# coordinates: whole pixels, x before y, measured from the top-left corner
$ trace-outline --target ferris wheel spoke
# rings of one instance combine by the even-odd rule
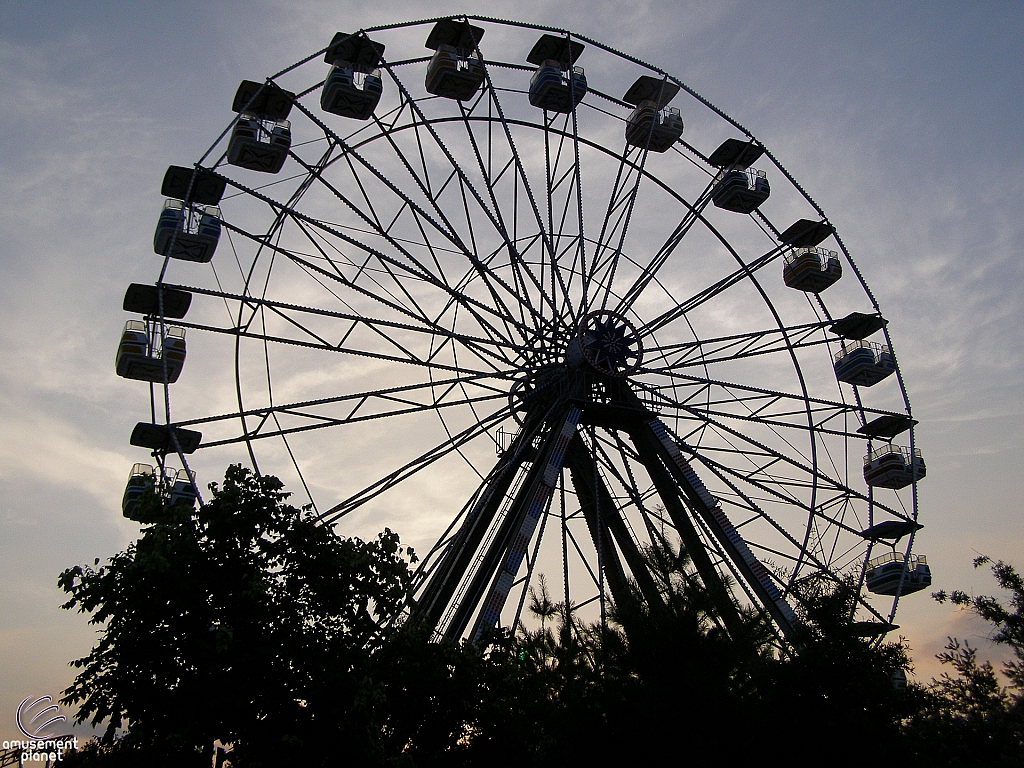
[[[598,278],[598,273],[603,267],[607,276],[610,264],[615,254],[602,262],[602,258],[609,247],[617,227],[621,223],[624,213],[623,204],[630,201],[629,195],[623,193],[623,189],[629,189],[629,180],[635,171],[639,176],[643,171],[631,159],[632,152],[630,144],[625,144],[621,154],[617,155],[618,164],[607,207],[603,217],[599,234],[595,242],[589,270],[586,274],[585,281],[589,293],[593,293],[589,289],[596,283],[598,287],[611,288],[610,284]]]
[[[803,432],[813,431],[819,435],[831,435],[863,440],[863,436],[849,431],[819,427],[809,428],[805,421],[806,411],[781,412],[770,415],[731,412],[723,409],[727,405],[737,406],[742,404],[733,399],[721,404],[720,408],[704,405],[679,409],[701,420],[701,424],[707,424],[709,419],[713,418],[734,420],[763,426],[770,429],[775,436],[785,439],[777,428],[791,429]],[[826,418],[830,418],[830,414],[826,414]]]
[[[605,309],[612,295],[617,271],[629,227],[632,217],[641,182],[644,177],[644,170],[649,153],[647,148],[638,149],[640,160],[636,165],[635,178],[629,192],[618,205],[625,203],[617,225],[618,233],[618,241],[608,260],[608,264],[606,274],[602,281],[605,287],[601,308]],[[596,266],[599,259],[599,255],[596,251],[593,261]],[[612,204],[610,200],[609,207],[609,215],[612,210]]]
[[[413,264],[417,275],[433,274],[428,266],[414,256],[410,250],[389,231],[390,223],[386,228],[380,221],[364,185],[363,186],[351,161],[352,152],[345,155],[349,163],[349,168],[370,209],[371,214],[364,213],[345,197],[338,188],[321,177],[317,176],[322,183],[330,189],[332,194],[354,211],[368,225],[394,249]],[[445,289],[452,299],[463,300],[463,294],[450,284],[436,256],[436,247],[430,241],[423,226],[424,219],[429,223],[435,223],[428,216],[421,216],[422,211],[407,196],[401,195],[403,206],[412,210],[414,219],[423,239],[423,246],[429,250],[437,272],[433,280]],[[489,286],[487,275],[483,274],[484,283],[487,284],[488,293],[502,319],[512,316],[511,308],[493,287]],[[441,228],[440,230],[463,255],[469,256],[471,260],[479,260],[463,244],[457,239],[453,238]],[[526,326],[526,318],[521,314],[524,310],[522,302],[517,301],[516,306],[520,309],[521,325]],[[390,261],[381,260],[382,267],[391,273]],[[411,301],[412,298],[407,290],[402,291]],[[392,277],[399,286],[401,285],[392,272]]]
[[[343,405],[349,408],[344,418],[352,421],[359,411],[372,411],[368,416],[362,413],[358,414],[359,419],[378,417],[378,411],[373,411],[374,403],[382,403],[392,407],[411,408],[423,410],[462,404],[464,400],[451,396],[457,387],[472,386],[482,391],[475,399],[481,400],[499,396],[507,397],[507,389],[494,382],[510,381],[517,372],[511,371],[505,376],[485,375],[480,374],[459,376],[379,389],[373,389],[313,400],[298,401],[251,409],[243,412],[202,417],[176,422],[174,426],[188,427],[227,422],[243,417],[258,417],[265,420],[275,413],[299,413],[312,419],[325,418],[312,409]]]
[[[643,177],[686,208],[692,214],[691,219],[685,219],[674,239],[670,238],[667,246],[663,247],[662,256],[657,267],[667,261],[670,253],[681,241],[683,236],[695,220],[701,220],[714,235],[727,249],[732,250],[728,243],[711,223],[701,217],[700,210],[710,202],[710,185],[701,196],[698,207],[687,203],[669,184],[653,175],[645,169],[639,169],[635,163],[630,161],[626,163],[628,169],[640,171]],[[611,152],[603,145],[585,137],[572,135],[573,141],[579,145],[584,145],[619,160],[621,156]],[[535,124],[520,120],[508,118],[502,115],[503,125],[536,128]],[[546,227],[540,222],[546,250],[551,253],[552,247],[546,232]],[[439,125],[445,122],[459,121],[463,119],[451,117],[432,120],[433,124]],[[567,132],[548,126],[548,132],[569,136]],[[647,276],[644,286],[654,280],[656,269],[647,267],[654,270]],[[486,121],[487,117],[470,117],[469,120]],[[393,129],[393,132],[409,128],[400,126]],[[587,273],[594,273],[594,267],[592,263]],[[587,287],[593,281],[588,278],[584,282]],[[528,186],[524,172],[522,172],[524,183]],[[639,289],[635,289],[634,294],[638,296]],[[522,168],[518,163],[516,168]]]
[[[406,353],[402,355],[387,354],[374,349],[363,349],[345,345],[344,339],[338,343],[328,341],[320,334],[299,324],[288,318],[295,327],[301,329],[311,340],[262,333],[256,330],[245,330],[238,327],[221,327],[183,321],[175,321],[179,327],[278,344],[294,346],[386,361],[459,374],[465,374],[486,376],[501,372],[492,366],[492,370],[475,370],[459,365],[443,363],[428,356],[417,355],[397,344],[392,345]],[[377,333],[377,338],[389,338]],[[490,358],[482,361],[492,364]],[[524,370],[530,370],[532,366],[527,366]]]
[[[862,440],[868,439],[864,434],[828,426],[831,421],[852,417],[859,426],[862,416],[887,416],[900,417],[898,413],[859,405],[771,390],[659,368],[658,375],[670,379],[671,383],[660,385],[639,381],[638,386],[655,407],[679,408],[700,412],[696,404],[711,396],[711,390],[721,390],[721,395],[707,401],[709,405],[722,406],[732,404],[744,408],[742,412],[722,412],[726,415],[760,421],[771,415],[777,418],[804,416],[809,412],[820,414],[820,418],[810,423],[782,422],[777,426],[791,426],[806,430],[812,429],[818,432],[828,432]],[[689,391],[688,397],[681,400],[670,394],[684,385]],[[782,411],[771,410],[781,405]]]
[[[364,287],[346,278],[331,256],[314,242],[321,254],[323,259],[334,267],[334,272],[325,269],[293,253],[288,254],[289,258],[312,274],[329,279],[370,299],[411,319],[424,323],[430,328],[443,332],[447,329],[436,320],[432,320],[423,314],[417,314],[398,304],[384,299],[379,292]],[[471,315],[477,318],[480,329],[491,338],[507,343],[508,337],[502,336],[494,325],[486,321],[482,315],[469,310]],[[330,293],[347,306],[350,306],[337,293],[324,286]],[[364,264],[361,270],[366,269]]]
[[[471,404],[478,405],[508,398],[504,391],[473,397],[464,397],[451,401],[420,404],[398,398],[379,395],[356,404],[348,416],[334,417],[301,408],[280,405],[264,409],[254,409],[247,411],[244,415],[258,418],[256,426],[245,430],[242,434],[202,443],[201,448],[209,448],[256,440],[279,437],[331,427],[336,427],[381,419],[462,407]],[[355,413],[363,404],[372,400],[387,402],[391,406],[389,410],[370,413]],[[238,419],[243,414],[231,414],[217,418],[221,420]],[[285,427],[279,421],[286,417],[296,425]],[[183,425],[193,422],[179,422]]]
[[[795,553],[787,553],[758,542],[758,537],[750,537],[747,541],[748,545],[785,558],[798,565],[806,560],[821,571],[827,571],[829,565],[818,558],[806,555],[806,546],[795,537],[747,493],[740,487],[739,482],[750,485],[770,498],[790,506],[796,505],[804,510],[811,518],[820,519],[859,538],[862,530],[842,524],[816,510],[809,507],[790,495],[782,492],[772,484],[758,480],[753,474],[741,472],[702,453],[696,456],[718,479],[732,491],[736,498],[728,501],[733,508],[749,513],[753,516],[734,525],[739,532],[756,520],[765,522],[792,545]]]
[[[546,257],[546,262],[542,258],[542,264],[548,263],[552,272],[556,271],[556,248],[551,230],[545,226],[544,217],[536,199],[520,154],[512,134],[511,128],[491,78],[489,69],[485,66],[484,74],[489,104],[497,113],[508,148],[513,158],[517,181],[523,185],[537,229],[540,234]],[[524,261],[525,270],[530,274],[547,305],[551,308],[552,318],[558,318],[560,313],[553,300],[554,292],[549,297],[542,281],[538,281],[528,264]],[[561,286],[565,303],[571,305],[566,286],[562,282]],[[464,120],[466,115],[463,109]]]
[[[719,435],[731,438],[753,447],[756,451],[748,449],[733,449],[735,453],[746,456],[761,456],[808,479],[801,481],[787,480],[787,485],[809,489],[814,488],[821,492],[830,492],[842,497],[869,502],[869,497],[821,471],[759,441],[751,436],[729,426],[725,422],[710,418],[696,411],[692,412],[698,423],[709,425],[717,430]],[[906,515],[874,499],[873,506],[905,519]],[[684,448],[702,458],[711,450],[703,445],[700,451],[685,445],[685,434],[682,439]],[[803,505],[809,512],[814,510],[795,497],[789,497],[790,501]],[[736,475],[743,475],[738,469]]]
[[[310,272],[339,284],[348,290],[352,290],[405,316],[443,332],[445,328],[424,314],[418,314],[408,308],[381,295],[381,290],[372,290],[345,276],[342,266],[352,266],[358,268],[355,278],[367,273],[366,264],[358,265],[348,259],[341,265],[325,248],[332,247],[329,242],[320,242],[314,235],[315,231],[322,230],[324,225],[314,221],[312,227],[306,228],[310,221],[306,219],[296,219],[300,229],[323,260],[332,266],[333,270],[325,269],[292,250],[281,248],[262,236],[252,234],[225,222],[224,227],[256,242],[260,248],[284,255],[290,260]],[[476,319],[482,331],[493,338],[503,341],[508,341],[486,317],[491,316],[506,327],[517,325],[515,319],[499,313],[492,307],[476,301],[459,291],[442,287],[448,297],[462,306]],[[432,282],[431,277],[414,272],[410,279],[422,279],[426,282]],[[405,270],[403,265],[391,262],[392,266]],[[519,328],[521,334],[526,328]],[[376,255],[370,248],[371,255]]]
[[[371,233],[383,239],[413,266],[418,274],[432,274],[430,268],[412,254],[408,246],[422,244],[409,240],[404,240],[393,234],[391,230],[398,219],[405,210],[410,210],[418,229],[423,236],[423,245],[432,254],[437,273],[435,277],[441,285],[449,286],[449,281],[440,266],[435,253],[436,246],[426,236],[421,217],[422,212],[404,194],[398,197],[403,202],[390,222],[385,223],[376,209],[373,202],[374,196],[369,192],[352,159],[354,152],[344,152],[340,157],[345,160],[351,176],[363,198],[365,210],[341,191],[338,186],[326,180],[323,176],[323,170],[309,167],[299,159],[300,163],[307,167],[311,175],[336,198],[360,218],[369,229],[362,231]]]
[[[461,252],[468,254],[468,250],[455,229],[445,217],[443,212],[434,205],[435,214],[439,214],[439,222],[368,161],[359,150],[368,143],[380,139],[376,137],[365,138],[354,146],[334,131],[303,105],[296,103],[297,107],[322,131],[330,142],[340,148],[341,152],[332,162],[337,163],[344,157],[350,162],[353,157],[374,178],[388,189],[395,198],[404,202],[415,214],[419,220],[426,221],[432,229],[440,234]],[[378,119],[376,123],[392,145],[396,149],[392,135],[394,128],[389,128]],[[434,202],[431,195],[427,193],[427,198]],[[419,180],[410,167],[415,179]],[[372,202],[367,200],[368,204],[372,206]]]
[[[656,489],[652,486],[645,490],[641,490],[632,467],[641,463],[639,454],[634,447],[622,439],[621,434],[617,431],[611,431],[611,437],[614,443],[609,446],[623,459],[622,464],[624,475],[616,468],[612,468],[613,464],[609,462],[609,471],[613,472],[639,511],[649,532],[654,531],[651,519],[653,515],[647,503],[648,499],[655,497]],[[665,518],[660,518],[663,523]]]
[[[401,92],[403,98],[407,100],[411,109],[433,140],[434,145],[441,150],[459,181],[461,190],[468,192],[497,234],[501,236],[511,259],[521,259],[514,244],[495,213],[488,206],[467,175],[439,135],[433,122],[426,118],[418,104],[411,96],[405,86],[394,71],[394,68],[385,64],[384,67]],[[517,296],[525,305],[537,327],[543,324],[542,311],[529,300],[529,294],[521,295],[498,275],[481,264],[472,249],[465,249],[466,254],[487,280],[498,283],[511,296]],[[551,299],[542,292],[541,296],[550,304]],[[468,207],[466,207],[467,221],[471,220]],[[463,115],[462,122],[467,119]]]
[[[643,373],[658,374],[668,370],[675,371],[688,368],[706,368],[720,362],[732,362],[736,360],[768,354],[790,354],[792,350],[825,345],[836,342],[830,339],[818,337],[819,325],[814,324],[809,327],[792,327],[747,335],[742,338],[726,340],[718,349],[703,342],[674,345],[672,351],[679,354],[668,359],[667,347],[656,347],[652,350],[644,349],[645,362],[649,351],[662,354],[664,365],[659,367],[643,366]],[[790,336],[794,331],[798,332],[796,338]],[[656,357],[649,362],[658,362]]]
[[[327,236],[337,238],[361,251],[381,263],[408,273],[411,278],[425,281],[443,289],[446,287],[429,273],[415,269],[388,256],[379,250],[346,234],[331,224],[311,218],[288,206],[229,180],[235,186],[262,200],[269,205],[281,216],[286,216],[293,221],[319,252],[321,257],[328,261],[335,270],[339,279],[349,287],[355,287],[354,281],[345,276],[335,259],[331,258],[312,236],[310,231],[317,230]],[[278,224],[268,235],[263,236],[250,233],[243,229],[224,221],[223,226],[255,242],[264,248],[282,253],[290,258],[297,258],[294,253],[271,242],[273,232],[280,228]],[[366,262],[361,266],[347,258],[345,266],[357,266],[356,276],[363,274],[366,268]],[[394,307],[406,314],[412,314],[410,310],[404,307]]]
[[[721,294],[729,288],[752,275],[778,258],[782,252],[785,246],[779,245],[751,262],[745,263],[740,259],[741,267],[730,274],[698,292],[672,309],[667,311],[638,329],[642,338],[654,333]]]
[[[616,159],[631,171],[638,171],[646,180],[680,204],[691,210],[694,207],[683,199],[681,195],[667,183],[623,156],[592,140],[579,136],[576,140],[578,144],[596,150]],[[780,246],[773,251],[742,267],[737,274],[725,279],[719,283],[729,280],[728,285],[716,283],[707,290],[718,288],[714,294],[701,299],[699,294],[690,300],[696,300],[698,305],[738,281],[764,266],[780,254],[783,248]],[[698,218],[713,236],[743,265],[742,260],[727,240],[709,221],[698,214]],[[585,291],[589,289],[590,283],[594,281],[595,266],[592,262],[584,278]],[[506,117],[507,124],[532,128],[536,127],[533,123]],[[441,118],[433,122],[440,123],[458,118]],[[658,318],[670,323],[676,316]],[[651,328],[648,332],[654,332],[657,328]],[[616,187],[621,186],[621,182],[616,182]],[[597,241],[599,247],[603,238]],[[552,132],[556,130],[549,128]]]
[[[784,352],[794,349],[829,344],[831,340],[824,337],[815,338],[821,330],[834,322],[830,321],[808,323],[683,343],[644,347],[645,371],[656,373],[666,369],[675,370],[689,366],[703,366],[719,362],[727,362],[754,356]]]
[[[575,327],[577,314],[560,262],[572,249],[576,253],[568,269],[571,281],[572,274],[585,274],[585,252],[583,236],[583,207],[576,114],[574,110],[564,117],[565,122],[561,131],[552,134],[551,127],[557,118],[557,114],[548,115],[546,111],[543,116],[547,213],[547,229],[550,234],[552,245],[550,272],[553,295],[557,284],[563,298],[563,307],[561,315],[571,325]],[[571,143],[572,155],[567,163],[569,167],[563,170],[561,166],[563,153],[567,139],[567,127],[570,116],[573,122]],[[575,199],[577,233],[566,235],[566,225],[570,209]],[[556,227],[556,193],[565,184],[565,201],[561,208]],[[557,138],[557,148],[552,162],[552,137]],[[580,305],[587,306],[585,294]],[[569,242],[563,246],[562,241],[568,238]]]
[[[538,277],[530,267],[517,246],[515,237],[509,232],[498,202],[495,187],[500,180],[492,178],[469,119],[473,111],[479,104],[480,100],[468,111],[460,101],[460,108],[469,143],[473,151],[477,165],[494,211],[494,222],[499,231],[509,255],[509,264],[521,295],[529,295],[531,288],[538,294],[542,304],[549,307],[553,316],[558,316],[552,296],[548,294],[543,283],[543,273]],[[521,173],[521,161],[507,128],[503,123],[504,133],[508,140],[511,156],[510,163]],[[492,154],[494,150],[491,131],[488,131],[488,156]],[[497,106],[500,114],[500,106],[495,93],[491,93],[491,98],[487,104]],[[542,222],[538,219],[539,232],[542,239],[546,241],[546,234],[542,227]],[[487,124],[489,128],[494,125],[494,121],[490,120]],[[525,174],[520,173],[525,186]],[[512,215],[516,218],[517,212],[513,210]],[[517,177],[513,177],[513,183],[517,183]],[[529,195],[529,186],[525,187]]]
[[[317,519],[326,524],[331,524],[403,481],[448,455],[480,435],[486,433],[489,428],[511,416],[512,406],[507,406],[489,415],[483,420],[463,430],[452,437],[436,445],[416,458],[336,505],[321,514]]]
[[[181,290],[222,299],[230,307],[230,302],[237,302],[251,313],[252,318],[259,309],[269,309],[275,316],[287,322],[310,336],[315,336],[297,317],[309,315],[340,320],[347,324],[346,337],[359,325],[369,329],[389,342],[393,343],[388,333],[392,331],[443,339],[447,342],[456,342],[484,362],[494,366],[516,364],[516,359],[526,352],[528,348],[500,340],[461,333],[442,327],[417,325],[372,317],[365,314],[348,313],[302,306],[249,296],[232,294],[217,290],[167,284],[168,288]],[[242,320],[237,327],[248,330],[250,322]]]
[[[697,430],[702,430],[710,424],[713,417],[737,420],[766,428],[770,434],[781,440],[795,452],[800,453],[790,440],[779,428],[793,429],[814,435],[831,434],[853,439],[864,439],[864,435],[852,434],[846,426],[842,429],[824,427],[812,421],[823,411],[822,424],[838,415],[830,408],[817,408],[796,402],[787,410],[788,401],[770,397],[766,398],[755,396],[742,397],[725,395],[719,399],[713,399],[710,388],[699,388],[682,402],[675,397],[675,387],[669,387],[671,394],[655,398],[651,402],[655,409],[666,404],[678,418],[686,414],[698,420]]]
[[[702,219],[703,211],[711,201],[711,194],[714,183],[710,183],[692,205],[688,205],[682,220],[655,253],[647,264],[642,266],[639,274],[628,289],[622,294],[615,311],[621,313],[628,311],[649,285],[657,280],[658,273],[666,263],[696,222]]]
[[[418,319],[424,319],[431,328],[438,329],[442,336],[448,327],[440,324],[440,320],[447,314],[461,308],[470,316],[475,324],[494,344],[512,344],[511,340],[518,335],[525,339],[524,329],[528,327],[524,318],[520,324],[509,312],[504,312],[465,294],[466,286],[474,278],[471,272],[459,284],[448,290],[445,304],[432,314],[433,320],[412,315]],[[360,289],[366,295],[373,297],[373,293]],[[498,327],[504,328],[504,334]]]
[[[384,184],[411,211],[417,227],[423,236],[424,246],[433,254],[434,248],[422,227],[424,222],[441,235],[476,267],[496,307],[507,317],[511,316],[511,310],[492,283],[498,283],[511,298],[518,294],[499,277],[481,264],[474,247],[467,247],[448,218],[444,214],[436,199],[423,184],[405,157],[401,155],[404,165],[430,200],[432,207],[444,223],[444,227],[368,162],[356,149],[347,145],[343,139],[302,106],[298,105],[302,111],[321,128],[329,138],[344,150],[337,160],[343,157],[349,162],[351,171],[362,191],[372,212],[372,202],[358,178],[358,174],[351,164],[353,157],[380,182]],[[384,237],[410,261],[419,275],[431,275],[438,284],[452,291],[435,255],[433,259],[438,271],[436,276],[404,247],[381,225],[375,212],[372,217],[363,212],[335,188],[328,185],[334,195],[343,201],[380,235]],[[384,131],[392,147],[400,151],[392,135],[395,128]],[[460,186],[468,183],[463,174],[458,174]],[[524,303],[517,301],[516,306],[522,310]],[[526,306],[528,311],[533,308]]]

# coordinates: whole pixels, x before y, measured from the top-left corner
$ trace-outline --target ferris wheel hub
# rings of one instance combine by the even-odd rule
[[[566,363],[572,367],[580,367],[584,361],[600,373],[617,378],[625,377],[637,371],[642,360],[643,348],[636,327],[621,314],[608,310],[595,310],[584,316],[566,354]]]

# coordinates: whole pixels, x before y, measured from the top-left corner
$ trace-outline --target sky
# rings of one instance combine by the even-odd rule
[[[1024,566],[1022,400],[1024,270],[1019,244],[1024,233],[1024,152],[1020,136],[1024,98],[1024,5],[1019,3],[659,2],[500,2],[471,4],[400,2],[138,2],[30,3],[11,0],[0,13],[0,320],[0,738],[15,738],[14,710],[26,696],[58,695],[74,678],[69,662],[86,654],[97,637],[85,616],[62,611],[56,576],[67,567],[109,557],[135,539],[139,527],[121,517],[120,500],[130,465],[145,458],[126,439],[144,408],[137,387],[115,376],[111,362],[124,317],[120,304],[127,282],[152,282],[157,268],[150,244],[162,174],[169,164],[191,164],[226,125],[228,102],[241,79],[260,79],[323,47],[333,32],[465,11],[566,28],[663,67],[752,131],[817,200],[841,233],[886,314],[914,411],[929,476],[920,485],[921,531],[914,550],[928,555],[936,588],[992,593],[994,584],[970,563],[980,553]],[[982,657],[1001,658],[976,620],[921,593],[901,603],[898,619],[922,680],[938,673],[933,657],[951,634],[982,646]]]

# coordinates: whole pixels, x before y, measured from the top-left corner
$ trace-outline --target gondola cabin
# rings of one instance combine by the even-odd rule
[[[667,106],[678,93],[679,85],[666,79],[662,79],[645,75],[640,77],[632,84],[623,97],[623,101],[634,108],[627,120],[625,130],[625,139],[627,144],[659,153],[667,151],[681,136],[683,131],[683,121],[678,110]]]
[[[712,190],[712,201],[717,208],[745,214],[751,213],[767,200],[770,195],[770,186],[765,173],[755,169],[733,170],[723,172]]]
[[[485,30],[453,19],[445,19],[438,22],[432,30],[426,43],[426,47],[436,50],[427,67],[425,82],[426,90],[431,94],[460,101],[468,100],[480,89],[485,77],[484,65],[476,47]]]
[[[904,557],[892,552],[870,560],[865,576],[867,588],[871,593],[889,596],[898,594],[907,595],[922,590],[930,586],[932,581],[931,573],[925,555],[912,555],[907,560],[904,571]]]
[[[839,352],[834,355],[834,370],[839,381],[859,386],[871,387],[895,372],[895,361],[887,346],[872,342],[861,340],[859,341],[844,341]]]
[[[157,345],[152,337],[155,335],[144,321],[132,320],[126,323],[118,348],[115,363],[116,374],[129,379],[153,382],[163,382],[165,365],[168,383],[174,383],[181,373],[186,356],[185,329],[177,326],[166,326],[162,344]]]
[[[863,473],[866,482],[869,486],[896,489],[903,488],[926,476],[926,467],[920,449],[915,448],[911,454],[910,449],[887,444],[864,457]]]
[[[136,519],[143,494],[154,492],[154,468],[149,465],[138,463],[133,466],[127,482],[122,501],[122,510],[124,518]]]
[[[483,63],[475,52],[462,50],[443,43],[437,48],[428,65],[425,86],[429,93],[442,97],[462,101],[470,99],[479,89],[484,79]]]
[[[174,506],[180,504],[190,507],[194,506],[197,499],[193,479],[184,468],[176,471],[168,469],[168,483],[169,493],[168,506]]]
[[[531,78],[529,92],[529,101],[533,106],[553,112],[562,113],[569,113],[580,103],[587,91],[587,81],[582,67],[576,66],[565,69],[561,63],[553,59],[548,59],[543,62]]]
[[[905,670],[901,669],[897,669],[892,672],[891,679],[894,690],[906,690],[908,686],[908,678]]]
[[[321,93],[321,108],[330,113],[360,120],[365,120],[371,117],[379,102],[383,91],[382,81],[379,70],[364,72],[341,63],[332,67]]]
[[[160,255],[182,260],[203,263],[211,261],[218,243],[221,230],[220,209],[216,207],[185,203],[180,200],[168,199],[159,218],[154,237],[154,251]]]
[[[842,268],[837,252],[821,248],[806,247],[793,249],[784,258],[783,277],[786,285],[797,290],[813,293],[820,293],[838,281],[842,275]]]
[[[538,67],[531,78],[529,90],[529,100],[532,105],[550,112],[569,113],[580,103],[587,91],[587,81],[582,67],[573,66],[586,47],[582,43],[563,35],[545,34],[534,45],[527,57],[527,62]]]
[[[332,67],[321,91],[321,108],[330,113],[359,120],[369,120],[382,97],[383,87],[379,66],[385,46],[359,34],[336,33],[325,55],[325,60]]]
[[[255,115],[242,113],[238,118],[232,130],[227,155],[227,160],[229,164],[255,171],[269,173],[276,173],[280,171],[287,157],[291,144],[290,122],[286,120],[279,121],[263,119]]]
[[[682,135],[684,126],[679,110],[673,107],[658,110],[656,102],[644,100],[634,109],[627,120],[625,135],[626,142],[632,146],[645,147],[650,151],[660,153],[667,151]]]

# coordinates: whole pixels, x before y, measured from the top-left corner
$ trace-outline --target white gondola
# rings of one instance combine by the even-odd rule
[[[122,508],[123,516],[129,519],[136,519],[143,494],[154,492],[154,468],[149,465],[138,463],[133,466],[127,482],[122,501]]]
[[[383,90],[382,81],[379,68],[363,72],[350,62],[342,62],[332,67],[321,92],[321,108],[330,113],[361,120],[369,119],[380,100]]]
[[[869,561],[865,577],[868,590],[875,594],[894,596],[898,593],[906,595],[922,590],[930,586],[932,581],[931,573],[925,555],[912,555],[907,560],[904,572],[904,557],[894,552],[891,552]]]
[[[897,669],[892,672],[891,679],[894,690],[906,690],[908,686],[908,679],[905,670],[901,669]]]
[[[874,342],[860,340],[856,341],[844,341],[839,352],[834,355],[834,368],[839,381],[865,387],[873,386],[895,372],[895,361],[888,347]]]
[[[126,323],[118,348],[115,360],[115,367],[117,375],[130,379],[152,382],[163,382],[165,365],[168,383],[174,383],[181,373],[186,356],[185,329],[177,326],[167,326],[162,343],[158,349],[152,337],[156,329],[152,329],[143,321],[131,320]]]
[[[770,187],[765,172],[753,169],[739,170],[735,169],[722,173],[712,192],[712,201],[716,207],[729,211],[747,214],[751,213],[770,197]]]
[[[625,131],[625,139],[628,144],[639,147],[646,147],[650,151],[660,153],[667,151],[682,135],[684,127],[679,110],[673,107],[658,109],[656,101],[644,100],[634,109],[627,120]]]
[[[197,500],[194,483],[194,475],[183,469],[164,468],[162,474],[153,466],[139,463],[134,465],[130,473],[122,501],[123,516],[136,522],[147,523],[155,522],[161,508],[182,504],[192,508]],[[143,517],[140,513],[142,498],[147,494],[156,495],[160,502],[155,509],[151,509],[149,515]]]
[[[425,82],[426,90],[431,94],[460,101],[468,100],[478,91],[484,80],[485,73],[482,60],[476,52],[457,48],[448,44],[440,44],[428,64]]]
[[[183,468],[179,470],[168,470],[167,484],[169,491],[168,506],[174,506],[180,504],[192,508],[197,500],[194,482],[194,473],[190,476],[189,472]]]
[[[811,247],[793,249],[784,258],[783,277],[786,285],[797,290],[813,293],[820,293],[838,281],[842,275],[842,267],[836,251]]]
[[[291,144],[290,122],[286,120],[276,120],[262,119],[256,115],[243,113],[238,118],[233,128],[227,154],[227,162],[233,165],[255,171],[270,173],[276,173],[280,171],[287,157]]]
[[[221,231],[220,209],[218,207],[184,203],[180,200],[168,199],[159,218],[154,237],[154,250],[157,254],[187,261],[205,263],[212,260]]]
[[[385,48],[383,44],[372,40],[362,33],[351,34],[339,32],[334,35],[323,60],[332,67],[322,87],[320,100],[321,108],[330,113],[359,120],[366,120],[371,117],[378,104],[383,92],[383,85],[379,67]]]
[[[529,92],[529,101],[533,106],[553,112],[562,113],[569,113],[580,103],[587,91],[587,81],[582,67],[565,65],[553,59],[547,59],[540,65],[531,78]]]
[[[428,65],[425,80],[426,90],[431,94],[460,101],[468,100],[479,90],[485,78],[485,69],[477,46],[485,32],[482,28],[454,19],[443,19],[435,23],[424,46],[435,51]]]
[[[926,466],[919,448],[915,448],[912,453],[910,449],[886,444],[864,457],[863,473],[866,483],[871,486],[895,489],[903,488],[926,476]]]

